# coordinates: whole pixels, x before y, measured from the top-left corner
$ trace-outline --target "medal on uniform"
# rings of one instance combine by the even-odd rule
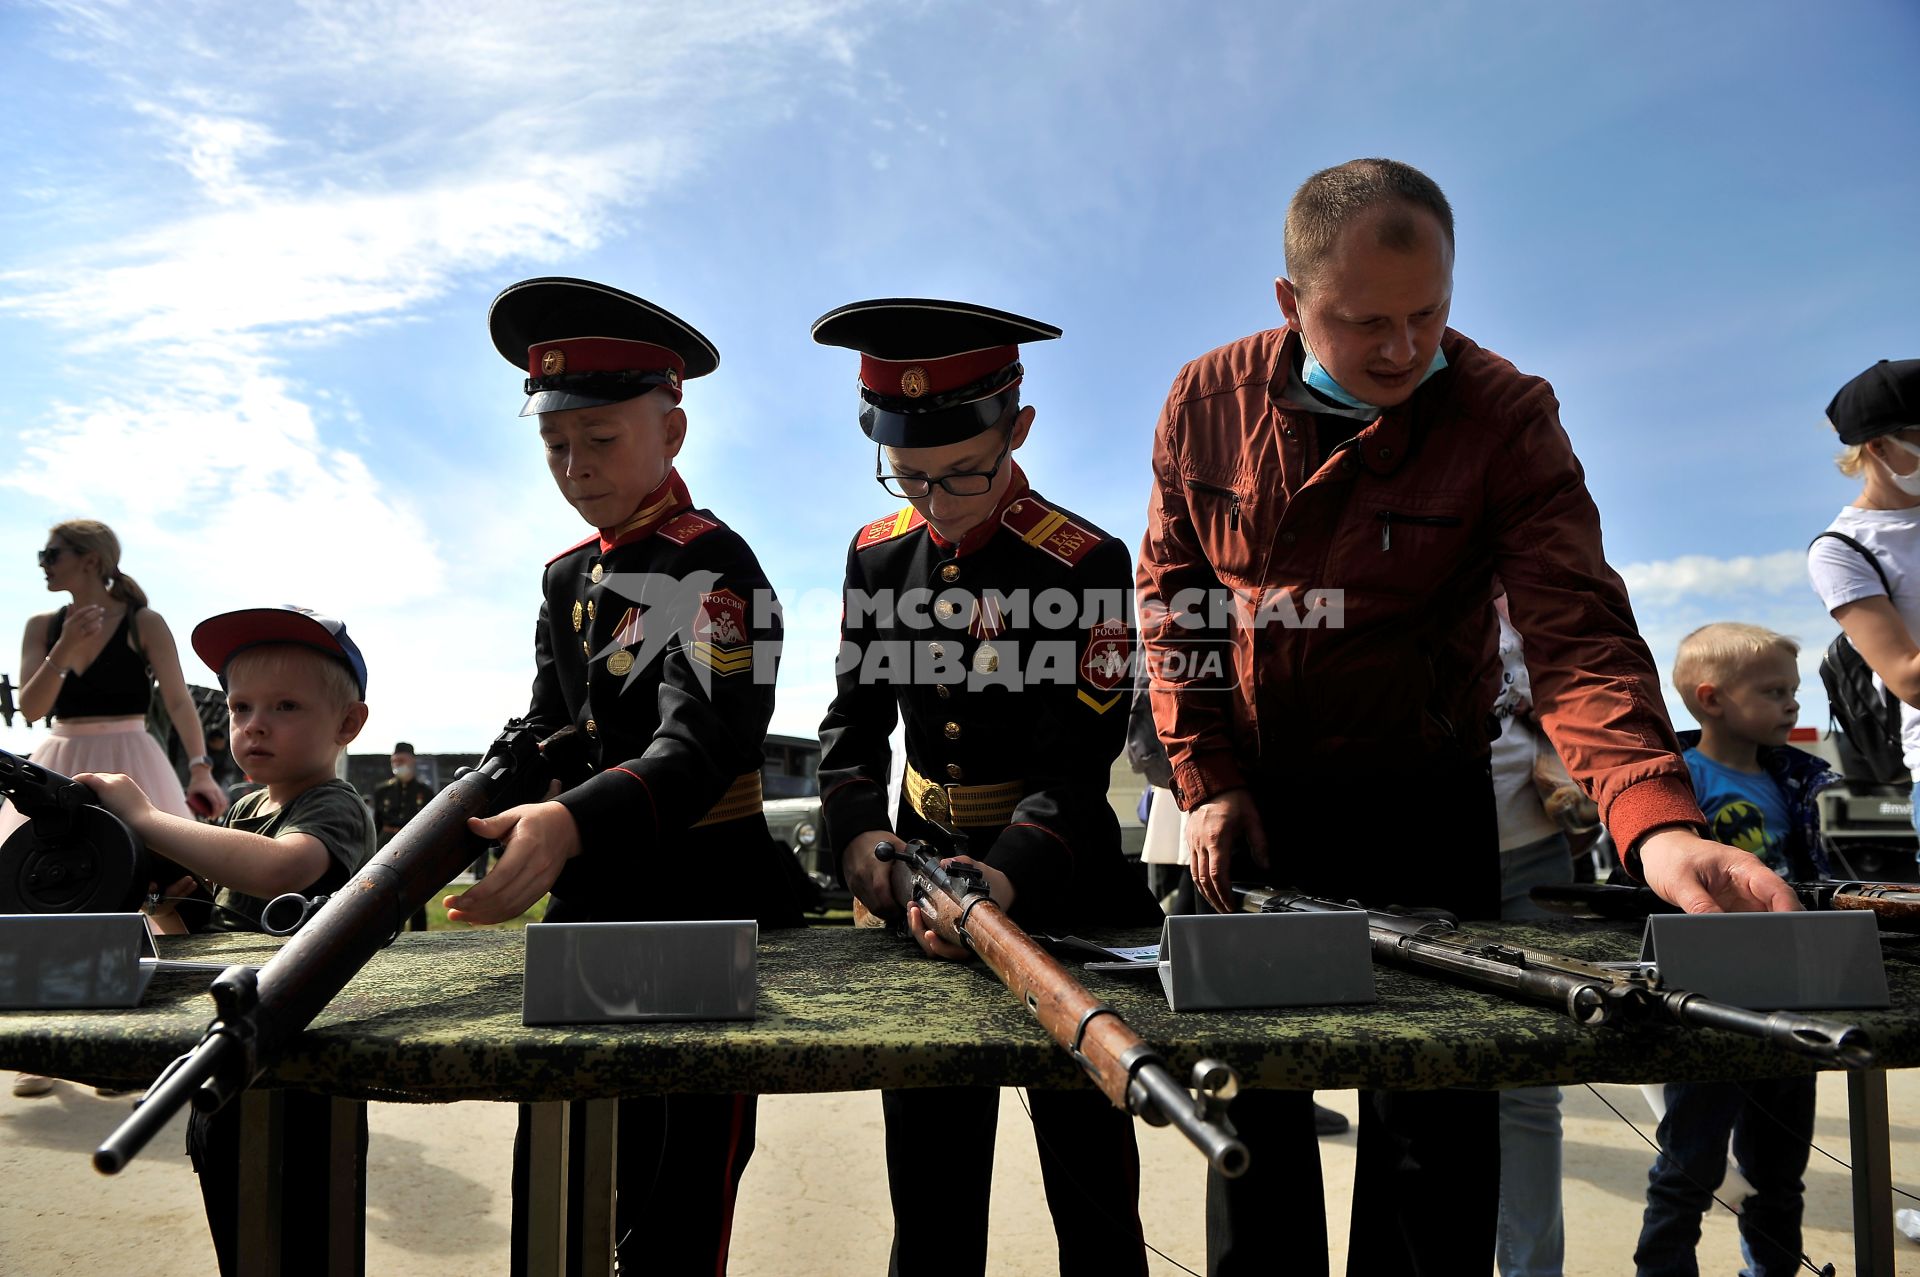
[[[616,676],[624,676],[632,669],[634,662],[633,654],[624,649],[613,652],[608,658],[606,663],[609,673]]]
[[[999,653],[992,645],[983,643],[976,650],[972,659],[972,667],[978,674],[987,675],[997,672],[999,665]]]
[[[577,599],[572,606],[571,619],[573,629],[578,632],[582,629],[583,621],[583,604]]]
[[[999,653],[989,642],[1005,630],[1006,623],[999,597],[984,591],[974,602],[968,625],[969,636],[983,640],[973,655],[972,665],[975,672],[984,675],[996,673],[999,667]]]

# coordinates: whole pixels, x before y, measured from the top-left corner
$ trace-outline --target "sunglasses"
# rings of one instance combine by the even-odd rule
[[[64,554],[68,552],[68,547],[57,545],[40,550],[37,554],[38,567],[45,568],[51,566]]]

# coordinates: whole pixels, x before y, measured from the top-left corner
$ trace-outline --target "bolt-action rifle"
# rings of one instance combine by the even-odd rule
[[[1458,981],[1552,1007],[1581,1025],[1596,1026],[1627,1020],[1671,1020],[1685,1025],[1710,1027],[1759,1038],[1791,1052],[1853,1068],[1871,1067],[1875,1056],[1867,1034],[1856,1025],[1790,1012],[1760,1012],[1711,1000],[1694,993],[1665,987],[1656,968],[1633,966],[1622,969],[1463,932],[1452,920],[1380,910],[1271,889],[1235,884],[1231,890],[1243,913],[1362,911],[1367,915],[1373,958],[1384,964],[1448,976]]]
[[[1876,913],[1879,927],[1887,931],[1920,933],[1920,884],[1834,881],[1788,882],[1805,910],[1862,910]],[[1601,919],[1636,920],[1655,914],[1676,914],[1684,911],[1642,886],[1567,883],[1532,887],[1530,894],[1535,903],[1566,916]]]
[[[1225,1117],[1226,1104],[1238,1090],[1238,1078],[1227,1064],[1205,1059],[1194,1065],[1192,1091],[1181,1085],[1165,1064],[1111,1007],[1097,1000],[990,898],[989,888],[978,868],[962,863],[942,866],[942,852],[919,840],[903,847],[881,842],[874,854],[891,865],[895,898],[917,904],[941,938],[972,951],[1034,1015],[1058,1045],[1066,1050],[1114,1105],[1154,1125],[1175,1125],[1223,1176],[1236,1177],[1245,1171],[1249,1156]]]
[[[481,763],[441,791],[393,839],[339,890],[317,902],[283,896],[269,905],[296,934],[258,970],[242,965],[227,967],[211,985],[217,1014],[199,1044],[165,1068],[128,1118],[94,1151],[93,1164],[103,1174],[117,1173],[187,1103],[203,1112],[217,1111],[259,1077],[363,966],[401,931],[407,918],[477,857],[485,843],[467,828],[467,820],[542,797],[550,780],[565,769],[572,727],[539,740],[533,728],[517,720],[509,723]]]

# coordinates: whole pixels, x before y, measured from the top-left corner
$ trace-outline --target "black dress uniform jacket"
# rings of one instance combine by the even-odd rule
[[[956,545],[943,542],[911,508],[869,523],[849,548],[837,693],[821,728],[823,810],[836,853],[862,832],[884,828],[955,851],[950,838],[918,813],[908,791],[891,823],[886,810],[891,732],[904,716],[907,763],[926,781],[942,787],[1015,786],[1011,812],[986,824],[961,823],[968,854],[1004,872],[1015,887],[1014,917],[1025,924],[1152,925],[1162,916],[1151,895],[1121,855],[1118,822],[1106,798],[1111,765],[1124,744],[1131,688],[1130,560],[1123,544],[1031,492],[1017,464],[1008,493],[989,520]],[[957,821],[970,802],[963,787],[933,800],[948,802]]]
[[[432,800],[435,791],[423,782],[392,777],[375,787],[372,800],[373,822],[379,848],[384,848],[409,821]],[[386,832],[388,826],[393,826],[397,833]]]
[[[771,588],[749,546],[708,511],[695,509],[676,471],[625,526],[589,538],[548,562],[535,641],[536,671],[528,717],[543,734],[572,723],[586,739],[586,775],[557,798],[575,817],[583,849],[553,884],[548,920],[668,920],[750,916],[767,926],[799,925],[798,866],[768,832],[758,797],[764,738],[772,714],[781,625]]]

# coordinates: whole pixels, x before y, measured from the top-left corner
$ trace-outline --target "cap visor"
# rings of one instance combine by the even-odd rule
[[[624,401],[559,390],[547,390],[537,392],[529,397],[519,416],[524,417],[583,408],[603,406]],[[654,387],[641,387],[641,394],[650,391]]]

